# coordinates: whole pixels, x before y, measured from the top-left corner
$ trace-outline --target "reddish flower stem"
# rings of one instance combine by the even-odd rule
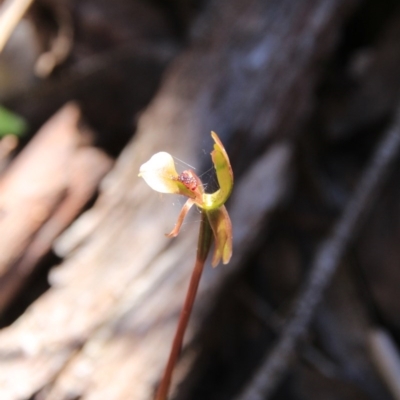
[[[166,400],[167,398],[173,371],[181,350],[184,336],[191,313],[205,262],[210,248],[212,236],[212,231],[207,218],[206,212],[202,211],[201,215],[202,215],[201,219],[196,260],[183,307],[180,316],[177,328],[166,367],[161,381],[156,394],[155,400]]]

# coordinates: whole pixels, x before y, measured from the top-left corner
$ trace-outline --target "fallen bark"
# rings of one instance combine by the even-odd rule
[[[111,167],[111,161],[103,152],[82,144],[83,139],[78,129],[79,113],[77,106],[69,104],[50,120],[13,162],[0,179],[1,205],[3,216],[0,222],[0,232],[3,238],[0,244],[1,257],[0,268],[0,310],[4,311],[9,304],[19,293],[20,289],[33,272],[37,262],[50,250],[54,240],[76,217],[94,194],[100,180]]]

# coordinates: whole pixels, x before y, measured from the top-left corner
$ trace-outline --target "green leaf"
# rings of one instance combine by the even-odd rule
[[[5,136],[11,134],[18,136],[22,136],[27,130],[27,125],[24,119],[3,107],[0,105],[0,137]]]

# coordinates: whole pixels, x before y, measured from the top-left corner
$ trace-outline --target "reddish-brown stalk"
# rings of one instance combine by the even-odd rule
[[[172,345],[168,361],[161,381],[154,400],[166,400],[167,398],[173,371],[181,350],[184,336],[191,313],[206,259],[210,248],[212,237],[212,231],[205,211],[201,211],[201,220],[199,233],[197,253],[195,265],[193,270],[185,300],[180,316],[177,328]]]

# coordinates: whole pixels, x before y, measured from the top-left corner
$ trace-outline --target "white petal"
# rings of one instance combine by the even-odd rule
[[[159,152],[152,156],[149,161],[143,164],[140,168],[140,172],[139,174],[153,190],[163,193],[179,193],[179,188],[176,179],[179,175],[176,171],[173,157],[169,153],[163,152]]]

